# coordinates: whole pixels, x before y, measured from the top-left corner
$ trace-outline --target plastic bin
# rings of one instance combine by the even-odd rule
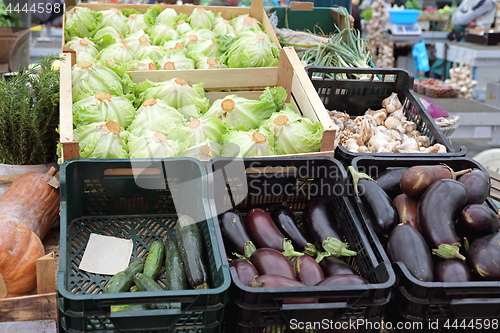
[[[421,282],[412,276],[404,264],[398,262],[393,265],[397,278],[394,294],[393,304],[400,316],[411,321],[422,321],[427,322],[439,321],[439,328],[436,332],[446,331],[444,324],[447,320],[466,319],[497,320],[500,329],[499,317],[500,313],[500,282],[492,281],[475,281],[464,283]],[[355,169],[366,173],[373,177],[389,168],[408,167],[419,165],[438,165],[443,163],[455,170],[460,170],[470,168],[478,168],[487,174],[483,166],[474,160],[463,157],[433,158],[416,158],[394,159],[371,157],[358,157],[351,162]],[[377,236],[372,226],[371,221],[359,198],[352,198],[359,216],[365,223],[363,223],[364,229],[371,240],[378,240]],[[378,254],[380,260],[388,260],[387,254],[383,251]],[[488,203],[493,210],[497,210],[489,198]]]
[[[214,216],[234,206],[244,215],[252,208],[260,208],[269,210],[285,202],[297,216],[299,226],[301,225],[300,214],[308,201],[321,196],[331,199],[335,207],[337,225],[350,249],[357,251],[357,256],[346,258],[349,264],[371,284],[360,286],[285,288],[253,288],[243,285],[238,278],[234,268],[229,268],[233,282],[230,292],[232,303],[228,307],[226,332],[278,332],[283,333],[291,331],[293,320],[300,322],[320,322],[325,319],[335,322],[345,322],[355,319],[381,322],[384,307],[391,297],[390,291],[395,281],[395,277],[388,260],[384,261],[378,260],[347,197],[342,196],[346,171],[338,161],[328,157],[306,158],[285,158],[232,159],[223,158],[214,159],[208,165],[210,207]],[[308,298],[312,297],[322,299],[333,296],[346,298],[346,302],[309,304],[283,304],[284,300],[303,297]],[[219,245],[222,252],[223,261],[227,260],[229,244],[224,244],[219,225],[219,220],[214,217]],[[320,332],[338,332],[338,328],[332,326]]]
[[[351,152],[339,145],[335,152],[335,157],[345,165],[350,165],[352,159],[358,156],[384,156],[398,159],[415,156],[427,158],[434,156],[446,157],[451,156],[465,156],[467,148],[461,147],[460,151],[456,152],[451,144],[439,129],[431,117],[422,105],[419,99],[413,92],[413,75],[406,71],[401,69],[358,69],[308,66],[306,70],[327,110],[345,111],[352,117],[363,115],[367,109],[377,110],[381,108],[382,101],[392,93],[396,92],[403,106],[406,118],[416,123],[418,131],[430,138],[431,144],[440,143],[447,148],[448,153],[440,154],[416,153],[412,154],[394,153],[359,153]],[[370,79],[340,79],[344,76],[353,74],[367,75]]]
[[[81,159],[66,161],[61,168],[61,216],[60,269],[58,273],[58,304],[61,327],[71,332],[120,332],[124,331],[145,332],[220,332],[230,281],[228,266],[222,263],[212,220],[210,216],[206,188],[206,171],[202,162],[189,158],[150,160],[146,159],[128,160],[101,160]],[[102,290],[111,276],[94,274],[79,270],[78,266],[91,233],[106,235],[133,240],[133,261],[146,255],[150,245],[155,240],[162,240],[166,235],[173,237],[178,214],[188,214],[196,220],[205,245],[204,258],[210,289],[155,292],[134,292],[103,294]],[[110,305],[154,303],[175,303],[181,303],[181,309],[110,312]],[[162,285],[164,280],[164,268],[157,279]]]
[[[457,98],[459,94],[459,90],[450,86],[445,85],[439,86],[433,86],[427,85],[425,88],[425,95],[426,95],[433,98]]]
[[[417,23],[419,15],[421,11],[420,10],[412,9],[405,9],[403,10],[389,10],[389,19],[391,23],[405,25],[411,25]]]

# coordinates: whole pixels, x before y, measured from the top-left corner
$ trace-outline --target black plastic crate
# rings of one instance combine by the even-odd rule
[[[122,332],[126,331],[141,332],[220,332],[231,279],[228,266],[222,262],[207,199],[206,170],[200,161],[189,158],[170,159],[104,160],[76,159],[65,162],[61,168],[61,214],[60,267],[58,274],[58,304],[61,327],[70,332]],[[79,264],[91,233],[133,240],[134,246],[131,261],[145,256],[151,243],[156,240],[162,240],[166,235],[175,238],[175,227],[178,215],[187,214],[196,220],[205,244],[204,255],[210,289],[155,292],[131,292],[108,294],[101,293],[110,276],[94,274],[79,270]],[[110,312],[110,306],[115,305],[144,303],[181,303],[181,309]],[[157,279],[160,285],[164,285],[164,268]]]
[[[448,140],[439,128],[413,92],[413,74],[401,69],[361,69],[307,66],[306,70],[323,103],[327,110],[335,110],[348,113],[352,117],[363,115],[367,109],[377,110],[382,107],[382,101],[393,92],[397,93],[402,104],[405,116],[417,125],[417,130],[430,139],[431,144],[439,143],[445,146],[448,152],[444,154],[414,153],[364,153],[350,152],[340,145],[335,149],[335,157],[345,165],[350,165],[353,158],[360,156],[374,156],[400,158],[415,156],[428,157],[466,156],[466,147],[460,147],[460,151],[456,152]],[[346,74],[348,78],[352,74],[366,75],[365,79],[343,79]]]
[[[230,159],[224,158],[213,159],[208,165],[209,191],[210,202],[223,262],[227,262],[227,254],[218,220],[215,216],[235,206],[244,216],[251,208],[271,209],[285,202],[297,216],[299,225],[302,211],[308,201],[316,197],[330,198],[335,206],[337,224],[350,248],[358,252],[356,256],[348,258],[347,262],[371,284],[358,286],[286,288],[253,288],[243,285],[238,278],[234,268],[229,268],[233,283],[230,290],[230,303],[227,308],[226,332],[249,332],[284,333],[294,331],[290,321],[305,322],[317,322],[326,319],[335,322],[346,322],[350,320],[365,319],[371,321],[381,321],[384,307],[391,298],[390,290],[395,282],[395,277],[388,259],[384,262],[377,259],[364,232],[351,204],[343,194],[346,171],[338,161],[330,157],[298,158],[275,158]],[[301,304],[283,304],[283,300],[295,298],[324,298],[334,296],[347,298],[347,302],[335,303]],[[317,332],[332,332],[338,330],[324,329]]]
[[[421,282],[412,276],[404,264],[397,262],[393,266],[397,278],[393,301],[400,315],[407,319],[414,321],[440,320],[441,322],[452,319],[500,319],[500,281],[475,281],[464,283]],[[357,157],[352,162],[354,169],[368,174],[373,177],[391,168],[410,167],[418,165],[436,165],[444,163],[456,171],[469,168],[477,168],[488,174],[482,165],[472,159],[463,157],[433,158],[416,158],[394,159],[374,157]],[[352,197],[359,216],[365,223],[363,223],[366,232],[371,240],[379,240],[374,230],[369,216],[360,199]],[[388,256],[382,247],[377,247],[380,252],[376,254],[380,260],[388,260]],[[497,210],[492,200],[488,199],[488,203],[492,209]],[[441,324],[440,329],[445,329]]]

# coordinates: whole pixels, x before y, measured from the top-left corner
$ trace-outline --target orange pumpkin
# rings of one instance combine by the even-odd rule
[[[25,224],[21,220],[11,217],[0,215],[0,271],[7,288],[8,295],[13,295],[26,293],[35,289],[36,285],[36,260],[44,255],[44,248],[42,243],[38,236]]]

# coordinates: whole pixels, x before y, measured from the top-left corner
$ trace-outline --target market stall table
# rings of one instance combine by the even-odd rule
[[[456,131],[452,134],[451,139],[477,139],[481,138],[492,139],[492,144],[500,145],[500,109],[480,102],[463,98],[435,98],[432,102],[438,106],[445,108],[450,116],[458,115],[460,118],[459,126]],[[416,95],[421,98],[427,98],[427,96],[420,94]]]

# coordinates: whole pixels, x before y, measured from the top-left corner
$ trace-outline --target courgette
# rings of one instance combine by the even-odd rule
[[[164,290],[158,283],[148,276],[142,273],[139,273],[134,276],[133,280],[140,291],[152,291],[157,292],[164,291]],[[154,307],[158,309],[167,309],[170,307],[169,304],[153,304]]]
[[[138,287],[135,285],[133,285],[130,289],[129,291],[131,292],[135,292],[139,291]]]
[[[133,284],[134,280],[133,276],[129,274],[124,271],[122,271],[113,276],[108,282],[105,286],[103,292],[106,293],[114,293],[127,292]]]
[[[184,215],[179,218],[175,230],[178,249],[183,262],[184,263],[186,275],[189,283],[194,289],[208,289],[206,269],[203,263],[203,254],[202,247],[203,245],[200,232],[194,220],[190,216]]]
[[[165,260],[165,286],[167,290],[183,290],[188,289],[188,283],[185,271],[184,264],[182,260],[178,249],[176,240],[168,237],[164,238],[165,251],[166,255]],[[171,306],[172,309],[181,309],[181,303],[172,303]]]
[[[152,243],[150,247],[149,252],[146,259],[144,267],[144,275],[148,276],[154,280],[158,275],[160,271],[164,261],[165,253],[165,248],[162,242],[157,240]]]
[[[130,311],[148,310],[150,309],[148,304],[127,304],[125,305],[116,305],[109,307],[111,308],[111,312]]]
[[[146,259],[142,258],[131,263],[125,270],[125,272],[132,276],[132,277],[136,275],[135,274],[143,272],[143,271],[145,264],[145,260]]]

